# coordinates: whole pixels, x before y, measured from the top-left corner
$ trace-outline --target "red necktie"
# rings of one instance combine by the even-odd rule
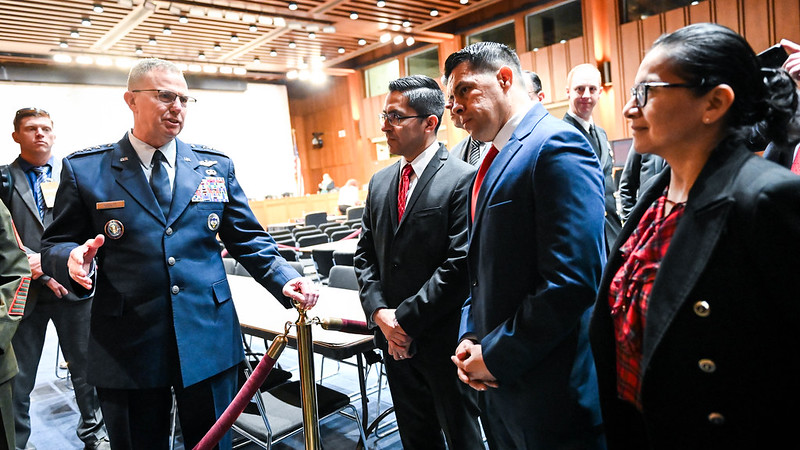
[[[800,148],[798,148],[792,164],[791,167],[791,171],[796,174],[800,174]]]
[[[413,172],[412,164],[406,164],[402,170],[399,188],[398,199],[398,222],[402,219],[406,206],[406,199],[410,183],[411,176]]]
[[[477,173],[472,193],[471,204],[472,218],[474,219],[476,204],[481,185],[485,175],[489,168],[492,162],[499,153],[498,149],[493,144],[485,156]]]

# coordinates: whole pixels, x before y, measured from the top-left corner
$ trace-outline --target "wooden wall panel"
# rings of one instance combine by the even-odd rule
[[[661,15],[656,15],[643,20],[640,22],[642,29],[642,47],[645,52],[650,49],[654,41],[664,33]]]
[[[592,54],[588,50],[586,46],[586,41],[583,37],[579,37],[570,40],[566,43],[568,51],[569,63],[568,62],[567,72],[577,65],[585,63],[589,63],[596,66],[597,62]]]
[[[557,44],[547,48],[551,55],[551,78],[553,101],[564,101],[568,99],[566,91],[566,79],[569,69],[569,63],[566,45]]]
[[[711,1],[704,1],[694,5],[688,7],[688,24],[697,23],[710,22],[712,21],[711,12]]]
[[[553,77],[552,68],[549,62],[549,49],[540,50],[533,53],[534,69],[540,77],[542,84],[542,88],[545,95],[544,103],[550,103],[556,101],[555,98],[554,87],[552,81]]]
[[[718,0],[714,2],[714,10],[716,21],[716,23],[727,27],[737,32],[741,32],[738,1],[736,0]]]
[[[769,0],[743,0],[743,10],[744,26],[742,34],[748,41],[753,49],[757,52],[763,50],[773,44],[770,31],[770,25]]]
[[[637,71],[644,53],[644,45],[640,36],[638,24],[637,21],[621,25],[619,34],[621,51],[619,51],[622,79],[614,84],[622,89],[618,93],[618,104],[623,105],[629,99],[629,90],[634,84]],[[620,111],[617,122],[619,125],[618,130],[622,131],[622,135],[613,136],[609,136],[610,140],[629,136],[629,130],[623,125],[625,121]]]
[[[794,0],[776,0],[774,6],[774,34],[772,37],[772,43],[777,43],[783,38],[800,43],[800,7],[800,1]]]
[[[664,33],[669,33],[677,30],[687,25],[687,11],[683,8],[678,8],[664,13],[664,22],[665,26]]]

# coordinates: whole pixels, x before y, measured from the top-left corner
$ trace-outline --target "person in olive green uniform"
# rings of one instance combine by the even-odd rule
[[[15,441],[14,426],[14,417],[12,409],[12,385],[11,380],[18,372],[16,360],[11,343],[11,339],[23,314],[31,277],[30,266],[14,228],[10,214],[5,206],[0,203],[0,424],[0,450],[13,449]]]

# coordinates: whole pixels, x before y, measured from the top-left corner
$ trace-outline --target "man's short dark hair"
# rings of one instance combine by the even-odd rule
[[[32,107],[28,108],[23,108],[19,109],[16,113],[13,121],[14,127],[14,132],[19,132],[19,128],[21,123],[24,118],[31,117],[45,117],[52,120],[48,112],[42,109]]]
[[[420,75],[413,75],[394,80],[389,83],[389,88],[390,92],[400,92],[407,98],[409,106],[419,115],[436,115],[438,122],[435,131],[438,131],[444,110],[444,96],[440,87],[436,81],[428,76]]]
[[[528,75],[529,76],[534,93],[539,94],[542,90],[542,84],[540,78],[537,73],[530,71],[525,71],[526,75]]]
[[[522,71],[520,61],[517,54],[505,44],[494,42],[477,42],[449,55],[445,63],[444,79],[448,80],[453,70],[462,63],[468,62],[472,70],[479,73],[483,73],[496,70],[505,65],[510,67],[514,73],[514,76],[522,80]]]

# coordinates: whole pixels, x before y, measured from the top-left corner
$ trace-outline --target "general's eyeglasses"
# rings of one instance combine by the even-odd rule
[[[635,100],[637,108],[642,108],[646,105],[648,97],[648,90],[653,87],[666,88],[694,88],[698,86],[693,84],[679,83],[657,82],[644,82],[634,85],[631,89],[631,95]]]
[[[381,123],[386,122],[393,126],[398,126],[401,120],[413,118],[422,118],[429,117],[426,115],[418,115],[402,116],[396,113],[379,113],[379,119]]]
[[[175,99],[179,99],[182,105],[185,106],[189,103],[193,103],[197,101],[195,98],[188,96],[184,96],[168,90],[158,89],[142,89],[140,90],[132,90],[131,92],[137,93],[140,92],[157,92],[156,98],[160,101],[166,104],[170,104],[174,103]]]

